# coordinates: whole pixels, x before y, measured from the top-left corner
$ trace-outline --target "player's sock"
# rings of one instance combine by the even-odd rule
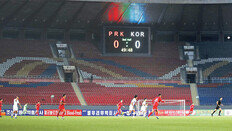
[[[15,113],[15,118],[17,118],[17,113]]]
[[[152,114],[152,113],[151,111],[148,116],[149,118]]]
[[[132,113],[133,117],[135,116],[135,112]]]
[[[62,114],[62,119],[64,117],[65,113],[64,111]]]
[[[122,115],[122,112],[119,112],[119,115]]]
[[[144,117],[146,117],[146,113],[144,113]]]
[[[213,114],[217,111],[212,111],[214,112],[210,115],[213,116]]]
[[[114,115],[117,116],[119,113],[118,112]]]
[[[215,112],[214,110],[213,113],[211,114],[212,116]]]
[[[221,114],[221,109],[219,112],[219,117]]]
[[[0,118],[1,116],[1,109],[0,111]]]
[[[13,117],[14,113],[12,113],[11,116],[12,119]]]
[[[59,111],[57,114],[57,119],[59,116]]]

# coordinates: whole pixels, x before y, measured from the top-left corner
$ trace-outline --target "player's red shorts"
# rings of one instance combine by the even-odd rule
[[[158,108],[158,104],[154,104],[153,106],[153,110],[157,110]]]
[[[157,110],[159,108],[157,106],[153,106],[153,110]]]
[[[65,106],[59,106],[59,110],[61,110],[61,111],[66,109],[63,107]]]
[[[39,111],[39,108],[37,108],[36,111]]]
[[[121,112],[121,108],[118,108],[118,112]]]

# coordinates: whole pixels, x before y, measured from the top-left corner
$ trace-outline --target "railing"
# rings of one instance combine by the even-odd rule
[[[17,79],[59,79],[59,77],[57,76],[45,76],[35,75],[31,75],[23,76],[25,75],[21,76],[9,75],[1,77],[0,78]]]
[[[119,83],[132,82],[142,82],[146,83],[150,82],[151,83],[155,82],[164,83],[180,83],[181,81],[179,77],[174,77],[171,79],[167,79],[156,77],[122,77],[118,78],[110,77],[103,77],[105,78],[97,79],[93,78],[92,80],[89,78],[85,78],[84,81],[85,83],[94,82],[115,82]]]
[[[180,78],[178,77],[173,77],[170,79],[167,78],[167,79],[159,77],[117,77],[119,78],[115,77],[101,77],[102,80],[180,80]],[[89,78],[83,78],[86,79],[91,79]]]
[[[9,76],[5,76],[1,77],[0,75],[0,80],[3,81],[20,81],[35,82],[60,82],[60,80],[58,76],[32,76],[34,75],[26,76],[19,76],[7,75]]]
[[[232,77],[212,77],[210,78],[203,78],[203,83],[232,83]]]

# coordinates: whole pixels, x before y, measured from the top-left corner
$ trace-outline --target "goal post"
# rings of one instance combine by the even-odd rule
[[[163,116],[185,116],[186,112],[185,107],[185,100],[164,100],[163,99],[164,103],[160,102],[158,108],[158,115]],[[147,107],[147,113],[151,112],[153,105],[152,100],[148,99],[147,100],[146,102],[148,106]],[[140,116],[139,112],[140,112],[142,105],[142,104],[144,101],[145,100],[141,99],[139,101],[138,99],[137,108],[137,116]]]

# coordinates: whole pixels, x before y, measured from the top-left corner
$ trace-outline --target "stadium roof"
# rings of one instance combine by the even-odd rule
[[[219,4],[232,3],[232,0],[68,0],[71,1],[82,1],[97,2],[118,2],[133,3],[153,3],[168,4]]]
[[[0,30],[4,28],[16,28],[51,29],[85,29],[92,25],[115,24],[145,24],[153,26],[156,30],[193,31],[232,31],[232,4],[168,4],[146,3],[125,3],[103,2],[89,2],[78,0],[8,0],[0,0]],[[169,0],[161,0],[164,2]],[[221,0],[221,2],[225,2],[225,0]]]

